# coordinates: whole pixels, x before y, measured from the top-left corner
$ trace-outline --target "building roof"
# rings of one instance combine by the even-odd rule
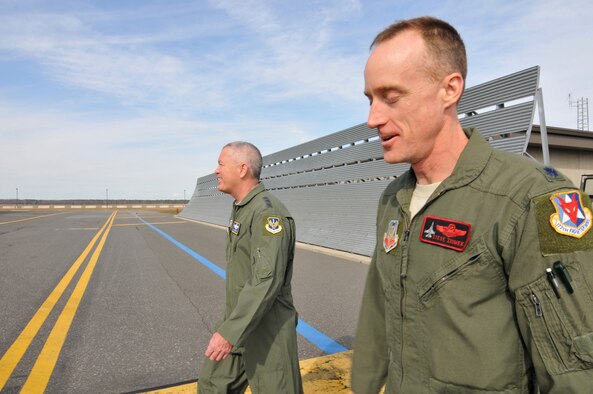
[[[556,127],[551,126],[547,126],[548,142],[550,148],[557,148],[573,150],[588,151],[593,151],[593,132],[580,130]],[[532,132],[529,142],[529,147],[541,147],[541,142],[540,125],[533,125]]]

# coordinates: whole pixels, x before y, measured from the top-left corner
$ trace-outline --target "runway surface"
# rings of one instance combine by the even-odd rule
[[[203,354],[224,305],[224,271],[225,230],[176,218],[173,214],[151,211],[35,211],[0,211],[0,392],[5,393],[35,392],[60,393],[121,393],[195,380],[203,360]],[[297,247],[293,279],[293,294],[301,322],[299,326],[299,359],[307,359],[351,347],[367,268],[365,264]]]

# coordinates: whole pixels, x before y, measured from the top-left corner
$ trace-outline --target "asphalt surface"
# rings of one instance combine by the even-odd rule
[[[150,211],[118,211],[111,226],[106,226],[113,211],[36,211],[0,212],[0,385],[0,393],[18,393],[23,388],[51,393],[121,393],[195,380],[204,358],[203,354],[224,305],[224,283],[221,278],[161,233],[143,223],[139,217],[152,224],[171,238],[224,269],[225,230],[176,218],[173,214]],[[301,319],[345,347],[351,349],[367,268],[365,264],[297,247],[293,279],[293,296]],[[40,308],[95,237],[97,240],[53,307]],[[299,335],[299,359],[308,359],[326,354],[321,348]],[[29,343],[20,336],[32,319],[38,321],[45,310],[50,312],[37,331],[30,335]],[[22,357],[14,355],[13,348],[25,348]],[[52,357],[56,360],[54,368],[47,368]],[[69,326],[64,324],[69,312],[72,318]],[[98,257],[91,273],[93,254]],[[61,346],[54,337],[65,337]],[[103,246],[97,234],[106,236]]]

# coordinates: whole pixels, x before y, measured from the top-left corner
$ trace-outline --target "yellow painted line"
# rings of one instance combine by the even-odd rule
[[[142,394],[198,394],[198,382],[192,382],[192,383],[176,386],[164,388],[143,392]]]
[[[85,249],[60,281],[35,314],[12,345],[0,359],[0,391],[1,391],[41,327],[62,295],[81,265],[86,259],[92,248],[104,230],[115,213],[113,213],[103,227],[99,230]]]
[[[110,217],[109,223],[89,261],[57,321],[54,326],[23,387],[20,393],[44,393],[54,368],[79,305],[90,281],[91,277],[114,221],[117,211]]]
[[[60,212],[62,213],[58,213],[43,215],[33,217],[24,219],[14,220],[15,221],[0,222],[0,225],[14,223],[32,220],[40,218],[58,215],[64,214],[64,212]]]
[[[150,223],[148,224],[154,225],[173,224],[183,224],[187,223],[184,221],[176,221],[174,222],[160,222]],[[127,224],[117,224],[112,226],[115,227],[134,226],[144,225],[148,225],[144,223],[129,223]]]

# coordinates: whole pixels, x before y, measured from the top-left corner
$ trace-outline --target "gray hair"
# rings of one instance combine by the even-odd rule
[[[240,141],[236,141],[226,144],[223,148],[232,148],[232,155],[236,163],[239,164],[243,163],[247,164],[250,170],[251,174],[255,179],[259,180],[263,163],[262,156],[258,148],[249,142]]]

